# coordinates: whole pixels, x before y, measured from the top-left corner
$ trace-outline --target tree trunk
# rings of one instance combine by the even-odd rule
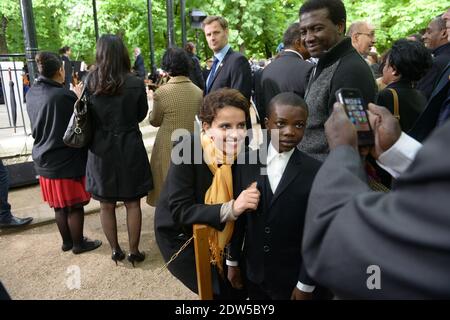
[[[8,51],[6,39],[6,32],[8,21],[6,17],[2,14],[0,18],[0,54],[4,54],[8,53]]]
[[[270,46],[271,45],[267,42],[266,41],[264,45],[265,51],[265,55],[267,60],[268,59],[272,57],[272,52]]]

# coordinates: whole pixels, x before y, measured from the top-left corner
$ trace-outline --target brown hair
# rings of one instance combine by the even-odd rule
[[[226,19],[220,16],[209,16],[203,20],[202,25],[203,29],[206,25],[208,25],[216,21],[218,21],[221,26],[224,30],[228,29],[228,23]]]
[[[244,111],[246,120],[249,118],[249,107],[250,107],[248,99],[243,96],[238,90],[234,89],[226,88],[222,88],[209,94],[204,98],[203,103],[200,109],[199,117],[202,122],[205,122],[211,125],[219,110],[227,106],[231,106],[240,109]]]

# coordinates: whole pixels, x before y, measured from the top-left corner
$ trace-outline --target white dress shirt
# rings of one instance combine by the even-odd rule
[[[273,194],[274,194],[282,177],[290,158],[294,152],[294,148],[287,152],[279,153],[273,146],[271,142],[268,149],[267,162],[267,172],[268,178]]]
[[[304,60],[303,56],[297,51],[289,49],[285,49],[284,52],[291,52],[297,54],[299,57],[300,58],[303,60]]]
[[[286,168],[290,158],[294,152],[294,148],[287,152],[279,153],[273,146],[271,142],[268,149],[267,162],[267,172],[268,178],[272,192],[275,194],[277,188]],[[298,289],[304,292],[313,292],[316,286],[305,285],[299,281],[297,284]],[[229,266],[238,266],[238,261],[231,261],[227,260],[226,263]],[[281,269],[280,272],[284,272]]]
[[[395,178],[405,171],[413,161],[417,153],[422,146],[422,144],[406,134],[403,131],[398,141],[389,149],[381,154],[377,162],[382,168],[388,172]]]

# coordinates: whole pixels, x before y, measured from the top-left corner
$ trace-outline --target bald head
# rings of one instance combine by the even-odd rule
[[[370,51],[370,50],[374,45],[376,40],[375,37],[375,27],[367,22],[363,21],[359,21],[351,24],[347,33],[347,36],[351,37],[353,47],[362,55],[366,56]]]

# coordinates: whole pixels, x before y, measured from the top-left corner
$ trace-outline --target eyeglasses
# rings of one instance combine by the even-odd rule
[[[375,34],[371,33],[365,33],[359,32],[356,34],[360,34],[368,36],[370,38],[374,38],[375,36]]]

